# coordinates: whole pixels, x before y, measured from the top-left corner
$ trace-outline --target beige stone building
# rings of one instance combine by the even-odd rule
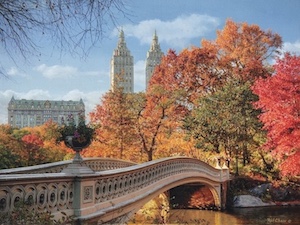
[[[153,36],[152,43],[152,44],[148,52],[147,51],[146,68],[146,89],[147,89],[149,82],[149,81],[153,74],[155,67],[160,64],[162,58],[164,54],[163,53],[161,50],[158,40],[158,38],[155,31]]]
[[[78,101],[61,101],[39,100],[30,100],[24,99],[18,100],[12,97],[8,105],[8,122],[11,126],[20,128],[27,127],[32,127],[41,125],[50,120],[50,119],[56,123],[61,124],[63,120],[66,121],[68,116],[72,115],[77,124],[79,120],[79,115],[85,115],[85,106],[82,100]]]
[[[111,84],[111,89],[113,92],[116,87],[122,87],[124,92],[127,93],[133,93],[134,91],[134,59],[126,45],[124,34],[123,30],[121,30],[119,35],[119,39],[117,47],[114,51],[113,54],[111,61],[111,70],[110,74]]]
[[[129,49],[127,47],[124,35],[124,31],[121,29],[119,36],[117,47],[113,52],[113,55],[111,61],[110,79],[111,83],[111,90],[113,91],[115,87],[122,87],[125,93],[134,93],[134,58],[131,54]],[[153,73],[155,68],[160,62],[163,55],[157,38],[156,31],[153,36],[151,47],[147,53],[146,66],[145,72],[146,80],[146,89],[150,79]]]

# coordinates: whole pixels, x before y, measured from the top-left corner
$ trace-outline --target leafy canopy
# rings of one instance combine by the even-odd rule
[[[300,105],[300,56],[297,56],[286,53],[282,59],[278,59],[275,65],[275,73],[272,77],[257,80],[252,88],[254,92],[259,96],[259,100],[255,104],[256,107],[262,109],[262,113],[259,118],[264,124],[263,129],[267,130],[267,141],[264,146],[266,150],[272,150],[273,154],[282,162],[281,165],[282,174],[287,175],[300,175]]]

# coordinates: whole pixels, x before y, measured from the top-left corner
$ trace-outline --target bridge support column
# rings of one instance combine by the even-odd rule
[[[77,221],[77,225],[88,224],[86,220],[87,219],[81,219],[91,214],[95,213],[94,202],[95,183],[94,181],[89,179],[82,175],[82,176],[79,175],[74,177],[74,189],[73,205],[74,215],[75,219],[79,219]],[[97,223],[91,223],[94,224],[99,224]]]
[[[75,218],[79,218],[83,215],[87,213],[86,211],[85,213],[85,208],[92,204],[94,188],[94,182],[89,180],[84,180],[84,175],[91,174],[95,173],[94,172],[94,171],[85,165],[84,165],[82,160],[72,160],[74,161],[70,164],[64,169],[63,169],[62,173],[68,174],[74,177],[73,188],[74,192],[73,203],[74,216]],[[78,220],[77,223],[79,225],[82,223]]]
[[[221,193],[220,197],[221,203],[221,210],[222,210],[226,209],[227,195],[227,186],[228,186],[227,182],[225,182],[221,184]]]
[[[220,196],[221,204],[221,208],[222,210],[226,209],[227,197],[227,191],[228,185],[228,181],[226,181],[221,183],[221,191]],[[221,169],[222,169],[222,171],[221,176],[225,175],[226,176],[226,180],[229,180],[229,168],[226,166],[225,161],[224,163]]]
[[[220,206],[219,204],[220,210],[224,210],[226,207],[227,189],[227,181],[224,182],[224,177],[226,181],[227,180],[229,179],[229,169],[224,162],[221,168],[220,164],[219,159],[216,159],[216,164],[215,168],[219,170],[220,170],[220,180],[219,193]]]

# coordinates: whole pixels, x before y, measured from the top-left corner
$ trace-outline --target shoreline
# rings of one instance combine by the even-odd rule
[[[255,208],[274,207],[287,207],[300,206],[300,200],[286,201],[275,201],[263,202],[262,199],[252,195],[238,195],[240,196],[235,196],[236,200],[232,205],[228,205],[228,208]]]
[[[287,201],[281,202],[277,201],[273,202],[275,203],[275,206],[284,206],[282,207],[287,206],[300,206],[300,200],[297,200],[293,201]]]

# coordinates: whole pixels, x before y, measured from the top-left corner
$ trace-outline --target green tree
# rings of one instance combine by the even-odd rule
[[[221,153],[225,157],[235,159],[236,173],[238,173],[238,161],[241,157],[244,166],[245,165],[250,162],[250,152],[251,146],[257,148],[258,144],[256,138],[257,135],[261,134],[261,124],[257,117],[261,111],[253,109],[252,102],[257,100],[257,96],[253,94],[250,88],[250,82],[242,83],[237,80],[230,80],[226,85],[212,94],[208,94],[198,99],[197,107],[195,107],[190,116],[185,119],[184,127],[197,141],[197,147],[209,151],[213,151],[217,153]]]
[[[5,169],[9,168],[13,168],[17,167],[24,166],[24,162],[20,152],[22,152],[23,147],[21,138],[26,134],[28,134],[28,132],[20,131],[20,129],[15,129],[8,125],[0,125],[0,150],[1,148],[0,155],[1,155],[0,160],[1,168]]]
[[[10,149],[5,146],[1,144],[0,145],[0,169],[5,169],[14,168],[19,165],[17,165],[21,160],[20,156],[13,153]]]

